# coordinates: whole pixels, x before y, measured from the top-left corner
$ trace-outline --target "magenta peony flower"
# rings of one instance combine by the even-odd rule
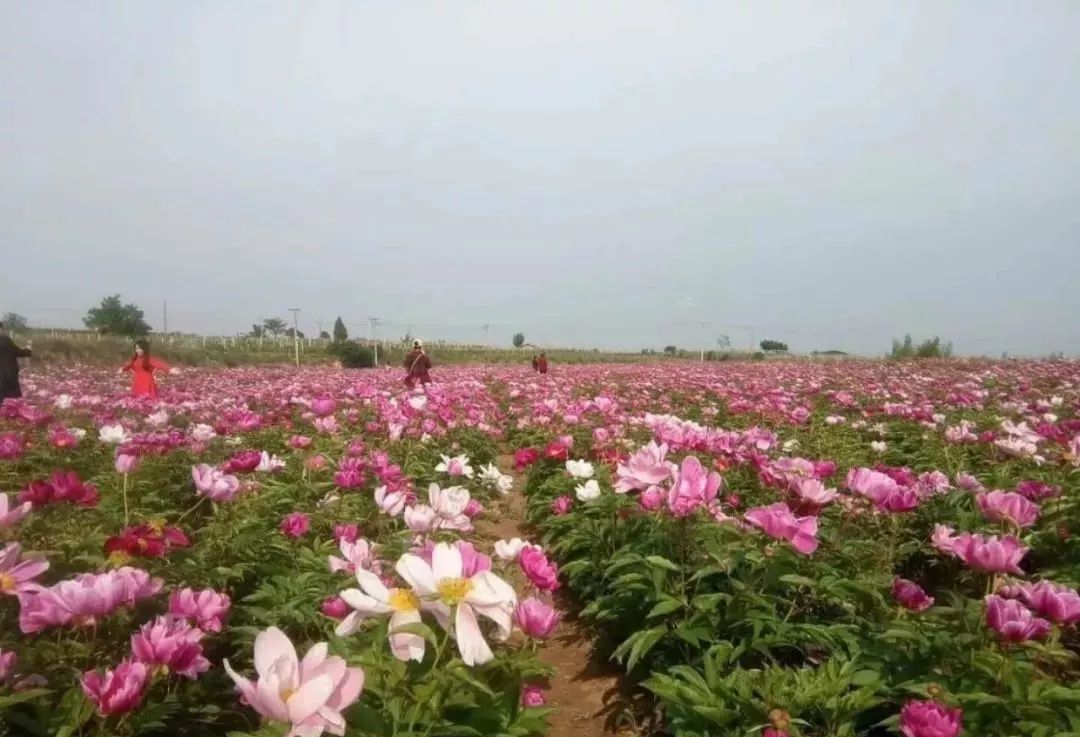
[[[976,501],[984,517],[988,520],[996,522],[1008,522],[1017,527],[1030,527],[1038,520],[1040,513],[1040,507],[1017,492],[992,491],[976,494]]]
[[[334,526],[333,534],[335,542],[340,543],[343,541],[350,543],[355,543],[359,536],[359,527],[355,524],[350,524],[341,523]]]
[[[156,666],[193,680],[210,668],[210,663],[203,655],[201,640],[203,636],[202,630],[192,627],[183,619],[170,617],[166,615],[145,624],[131,638],[131,648],[135,660],[149,666]]]
[[[5,432],[0,434],[0,460],[15,460],[22,457],[24,450],[24,443],[21,435],[14,432]]]
[[[519,627],[527,636],[540,640],[545,640],[549,638],[559,623],[561,616],[553,607],[534,597],[530,597],[520,602],[515,609],[515,615]]]
[[[1080,594],[1076,590],[1047,581],[1041,581],[1033,585],[1021,589],[1020,594],[1029,607],[1039,614],[1062,626],[1070,625],[1080,621]]]
[[[171,594],[169,600],[169,614],[194,621],[200,629],[209,632],[221,632],[227,619],[231,606],[231,601],[228,595],[219,593],[211,589],[196,591],[190,588],[184,588]]]
[[[344,600],[337,596],[331,596],[324,600],[320,608],[321,613],[330,618],[339,621],[345,618],[349,614],[350,610],[349,606]]]
[[[925,591],[918,584],[899,577],[894,577],[891,593],[895,600],[907,609],[916,612],[924,611],[933,605],[935,599],[927,595]]]
[[[547,703],[543,689],[537,686],[525,685],[522,690],[521,701],[521,705],[528,708],[544,707]]]
[[[936,701],[919,701],[913,700],[907,702],[901,710],[900,721],[901,730],[906,737],[956,737],[960,732],[962,721],[962,713],[960,709],[950,709]]]
[[[221,470],[226,474],[247,473],[255,472],[262,460],[262,455],[260,451],[254,450],[243,450],[235,454],[222,466]]]
[[[640,505],[645,509],[651,511],[656,511],[663,508],[666,498],[665,492],[659,487],[653,486],[642,492],[639,498]]]
[[[559,588],[558,573],[558,568],[553,562],[549,561],[543,550],[539,547],[530,545],[523,548],[519,554],[518,559],[519,566],[536,588],[546,591],[554,591]]]
[[[282,520],[279,529],[284,535],[295,538],[301,537],[308,532],[310,526],[310,522],[309,518],[306,514],[298,512],[294,512],[285,516]]]
[[[986,623],[999,633],[1005,641],[1018,642],[1034,639],[1040,639],[1048,633],[1051,626],[1049,621],[1034,616],[1032,612],[1019,601],[1011,599],[1005,599],[995,595],[988,595],[986,599]]]
[[[0,685],[6,683],[14,673],[14,669],[17,663],[18,659],[17,653],[13,651],[4,651],[0,650]]]
[[[84,693],[95,706],[99,715],[104,717],[128,713],[134,710],[141,704],[150,675],[148,667],[142,663],[124,660],[114,670],[106,671],[102,677],[95,669],[85,672],[81,680],[81,686]]]
[[[1061,495],[1061,487],[1040,481],[1023,481],[1018,483],[1015,488],[1015,492],[1034,502],[1056,497]]]
[[[319,417],[325,417],[334,413],[337,408],[336,402],[332,398],[326,397],[320,397],[311,401],[310,407],[313,413]]]

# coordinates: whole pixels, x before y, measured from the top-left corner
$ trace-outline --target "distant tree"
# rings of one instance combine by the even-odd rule
[[[374,367],[374,353],[369,347],[360,345],[354,342],[344,341],[334,343],[329,349],[331,353],[337,356],[344,368],[369,368]]]
[[[251,332],[249,334],[250,337],[258,338],[262,338],[265,334],[265,330],[262,325],[257,324],[253,324]]]
[[[292,339],[294,334],[294,330],[292,327],[288,327],[283,333],[285,337]],[[297,331],[297,336],[301,339],[305,338],[305,335],[303,331]]]
[[[264,320],[263,325],[264,332],[276,337],[285,333],[287,327],[285,321],[279,318],[269,318]]]
[[[91,308],[83,319],[84,324],[87,328],[95,330],[100,333],[119,335],[129,337],[137,337],[147,335],[151,330],[150,325],[145,321],[143,311],[133,303],[124,304],[119,294],[105,297],[99,306]]]
[[[322,340],[331,340],[331,334],[324,330],[320,332],[319,338]]]
[[[15,333],[26,332],[29,328],[28,320],[20,314],[13,312],[7,312],[0,320],[8,330]]]
[[[717,338],[717,346],[722,349],[729,349],[731,346],[731,342],[729,336],[725,335],[722,335]]]
[[[664,347],[664,352],[666,355],[673,356],[677,354],[678,350],[675,345],[669,345]]]
[[[787,351],[788,347],[786,343],[780,341],[767,339],[761,341],[759,345],[762,351]]]
[[[518,332],[513,336],[512,343],[515,348],[521,348],[525,343],[525,337],[524,333]]]
[[[902,342],[893,338],[892,349],[889,356],[894,359],[919,358],[947,358],[952,356],[953,350],[951,342],[944,342],[937,336],[924,340],[920,343],[915,344],[910,334],[906,334]]]
[[[333,340],[336,342],[343,342],[348,340],[348,332],[342,318],[338,315],[333,327]]]

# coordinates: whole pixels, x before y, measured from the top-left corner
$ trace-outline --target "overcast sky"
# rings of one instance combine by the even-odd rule
[[[724,333],[737,345],[773,336],[800,350],[885,351],[894,334],[941,334],[965,353],[1080,353],[1080,2],[679,2],[672,0],[429,2],[337,0],[0,1],[0,312],[18,311],[40,325],[75,325],[91,304],[112,291],[138,302],[160,330],[160,300],[169,299],[169,329],[229,334],[297,306],[307,332],[341,314],[360,333],[369,314],[383,318],[382,333],[507,344],[517,329],[539,344],[623,347],[712,345]]]

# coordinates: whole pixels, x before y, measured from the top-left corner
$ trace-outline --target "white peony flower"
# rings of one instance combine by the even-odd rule
[[[573,478],[580,479],[591,479],[594,474],[594,468],[592,464],[584,460],[567,460],[565,466],[567,471]]]
[[[601,494],[601,489],[598,482],[594,479],[590,479],[583,484],[576,487],[576,495],[579,501],[584,502],[588,502],[597,499]]]

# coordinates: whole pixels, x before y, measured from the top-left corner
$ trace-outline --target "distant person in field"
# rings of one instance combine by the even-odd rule
[[[19,375],[20,370],[18,359],[32,356],[31,347],[19,348],[8,334],[4,325],[0,322],[0,403],[9,398],[18,398],[22,396]]]
[[[170,367],[163,361],[151,356],[149,342],[143,338],[135,342],[133,357],[122,367],[121,371],[130,371],[134,373],[132,389],[132,395],[138,397],[143,396],[156,397],[158,393],[154,373],[162,371],[169,371]]]
[[[541,352],[535,360],[537,370],[540,375],[547,375],[549,366],[548,361],[544,352]]]
[[[534,354],[531,362],[532,368],[535,372],[539,373],[539,368],[538,355]]]
[[[424,350],[421,340],[414,340],[412,349],[407,355],[403,364],[407,371],[405,382],[406,386],[410,389],[414,388],[418,380],[423,387],[431,383],[430,370],[432,366],[432,362]]]

